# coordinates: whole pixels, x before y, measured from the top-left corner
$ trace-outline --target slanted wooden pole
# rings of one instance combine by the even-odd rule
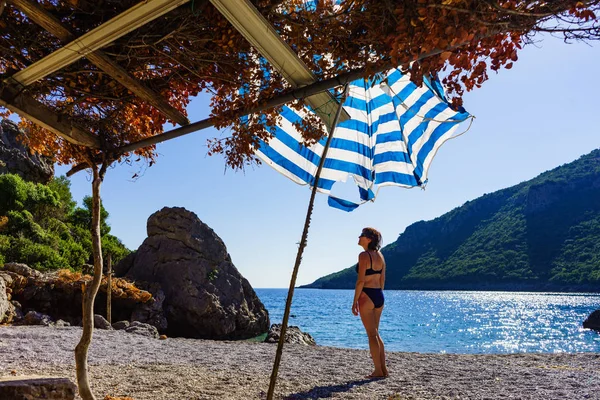
[[[112,306],[111,302],[112,292],[112,260],[110,252],[107,256],[107,321],[112,325]]]
[[[272,372],[270,379],[270,383],[267,396],[267,400],[272,400],[273,398],[279,366],[281,360],[282,354],[290,311],[296,280],[304,249],[307,243],[307,236],[314,204],[316,194],[320,176],[333,135],[338,120],[341,113],[344,101],[347,94],[348,87],[347,83],[344,88],[340,104],[336,113],[317,169],[306,216],[304,227],[289,287],[287,297],[280,335]]]

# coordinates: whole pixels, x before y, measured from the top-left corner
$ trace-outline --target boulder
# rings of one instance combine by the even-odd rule
[[[288,326],[286,330],[285,343],[291,343],[309,345],[316,345],[316,341],[312,337],[310,334],[302,332],[297,326]],[[264,342],[271,343],[278,343],[280,337],[281,331],[281,324],[273,324],[270,328],[266,338]]]
[[[39,377],[26,377],[8,377],[0,378],[0,399],[28,400],[31,399],[47,399],[66,400],[75,399],[75,395],[77,391],[76,385],[69,378]]]
[[[583,327],[589,329],[600,331],[600,309],[592,312],[583,323]]]
[[[35,278],[40,279],[43,275],[42,273],[26,265],[26,264],[10,262],[11,263],[5,263],[2,269],[5,271],[12,272],[21,276],[29,278]]]
[[[102,315],[96,314],[94,316],[94,327],[98,329],[108,330],[112,330],[113,329],[111,325]]]
[[[159,338],[158,330],[154,326],[136,321],[133,321],[129,326],[124,329],[126,333],[132,333],[141,335],[153,338]]]
[[[268,313],[247,280],[241,275],[233,264],[224,243],[213,230],[201,221],[194,213],[182,208],[170,208],[166,207],[150,216],[147,223],[148,236],[133,257],[125,260],[125,267],[119,265],[114,269],[132,280],[158,283],[164,294],[162,306],[168,325],[165,333],[172,337],[177,336],[213,339],[242,339],[255,337],[267,331],[269,326]]]
[[[130,322],[126,320],[121,320],[123,321],[119,321],[112,324],[112,328],[115,330],[123,330],[129,327],[130,326]]]
[[[16,300],[12,300],[11,303],[14,307],[14,313],[13,322],[17,322],[21,320],[24,316],[24,313],[23,313],[21,304],[17,301]]]
[[[24,180],[39,183],[48,183],[52,178],[54,174],[53,163],[46,158],[31,154],[28,148],[18,141],[17,137],[22,134],[15,123],[9,120],[5,119],[0,122],[0,174],[7,173],[13,173],[21,176]]]
[[[36,325],[51,326],[53,325],[53,321],[51,317],[45,314],[39,312],[33,311],[29,311],[18,324],[23,325]]]

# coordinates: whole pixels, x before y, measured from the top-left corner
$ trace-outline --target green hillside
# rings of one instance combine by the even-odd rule
[[[439,289],[585,291],[600,291],[600,150],[596,150],[575,161],[546,172],[527,182],[480,197],[433,220],[416,222],[405,229],[396,241],[382,249],[388,268],[386,289]],[[354,288],[356,276],[353,266],[322,278],[305,287],[320,288]]]
[[[64,177],[55,177],[47,184],[24,181],[18,174],[0,174],[0,265],[9,262],[27,263],[30,267],[43,271],[62,269],[81,270],[84,264],[93,264],[91,230],[91,218],[92,198],[87,196],[83,200],[83,207],[78,207],[71,194],[69,181]],[[101,238],[104,257],[110,253],[115,264],[131,252],[117,238],[110,234],[110,227],[107,223],[108,212],[101,206]]]

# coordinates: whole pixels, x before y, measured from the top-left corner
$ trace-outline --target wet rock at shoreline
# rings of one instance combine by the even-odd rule
[[[225,245],[212,229],[201,221],[194,213],[182,208],[170,208],[166,207],[149,217],[147,225],[148,236],[133,256],[127,258],[115,268],[115,273],[138,282],[158,283],[164,294],[162,306],[167,322],[166,333],[170,336],[213,339],[243,339],[257,336],[267,331],[269,327],[268,313],[247,280],[238,271],[232,262]]]
[[[315,346],[316,342],[309,333],[302,332],[297,326],[288,326],[286,330],[285,339],[285,343],[292,343],[310,345]],[[278,343],[280,337],[282,324],[273,324],[270,328],[266,338],[264,342],[271,343]]]
[[[600,309],[591,313],[583,323],[583,327],[589,329],[594,329],[592,330],[600,331]]]

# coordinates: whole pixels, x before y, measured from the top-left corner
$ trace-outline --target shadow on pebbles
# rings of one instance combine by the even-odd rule
[[[363,377],[371,372],[372,365],[367,351],[316,346],[286,345],[279,370],[276,392],[277,399],[374,399],[397,400],[438,399],[600,399],[600,353],[484,355],[431,354],[392,352],[387,354],[387,363],[391,375],[388,379],[372,380]],[[137,400],[192,399],[265,399],[277,345],[239,341],[216,341],[173,338],[159,340],[125,332],[96,330],[89,353],[90,382],[97,399],[103,399],[105,395],[131,397]],[[55,328],[32,326],[0,327],[0,377],[11,375],[37,375],[66,376],[75,381],[74,355],[73,350],[81,335],[81,329],[76,327]]]

